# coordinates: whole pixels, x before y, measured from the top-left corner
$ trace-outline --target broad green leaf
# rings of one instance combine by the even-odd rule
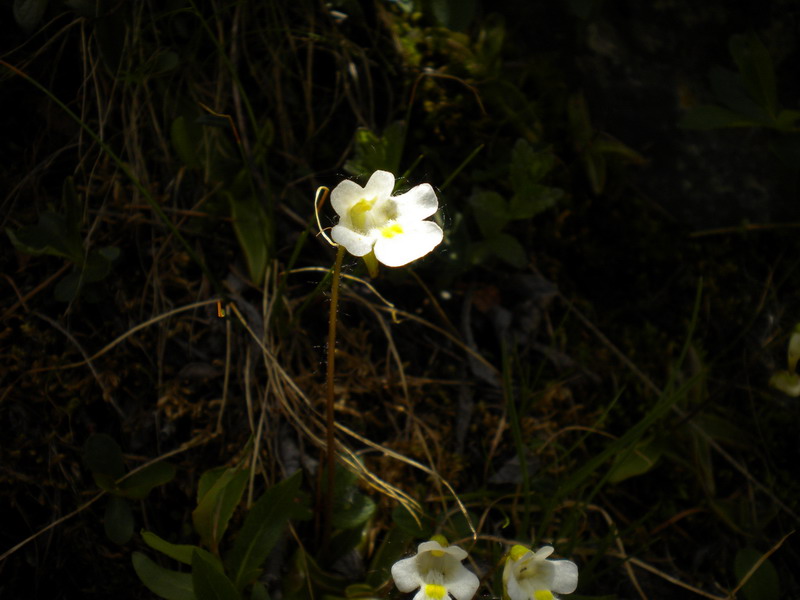
[[[203,164],[200,152],[203,136],[202,127],[198,124],[189,120],[185,116],[181,115],[176,118],[172,123],[170,130],[170,137],[172,145],[180,159],[187,167],[197,169],[201,168]]]
[[[207,560],[200,552],[194,552],[192,559],[192,583],[197,600],[240,600],[240,596],[230,579],[213,564]]]
[[[196,600],[194,593],[191,574],[178,572],[167,569],[157,564],[144,554],[135,551],[132,555],[133,565],[138,577],[149,590],[158,596],[167,600]]]
[[[583,154],[583,159],[587,176],[591,185],[592,191],[597,195],[601,194],[605,186],[606,174],[606,160],[603,154],[590,151]]]
[[[218,557],[197,546],[181,544],[174,544],[167,541],[152,532],[141,530],[142,539],[152,548],[178,561],[188,565],[192,565],[192,557],[195,552],[199,553],[208,562],[214,565],[221,572],[225,571]]]
[[[552,170],[556,163],[556,157],[548,150],[537,151],[526,139],[519,139],[514,145],[510,170],[512,188],[518,193],[525,191],[530,185],[538,183]]]
[[[567,108],[568,112],[568,118],[573,139],[579,153],[587,150],[594,136],[594,132],[589,115],[584,96],[579,93],[571,96],[569,100]]]
[[[652,469],[657,463],[664,450],[663,445],[657,441],[652,439],[648,439],[637,442],[633,447],[621,451],[617,456],[612,466],[607,480],[612,483],[618,483],[626,479],[640,475],[645,473]]]
[[[433,533],[433,524],[429,516],[425,514],[419,515],[419,519],[415,519],[414,515],[403,505],[399,504],[392,510],[392,521],[398,528],[414,538],[429,538]]]
[[[439,24],[453,31],[464,32],[474,18],[477,4],[476,0],[431,0],[431,5],[433,14]]]
[[[747,600],[777,600],[781,599],[779,577],[777,571],[772,563],[767,558],[742,588],[741,592]],[[746,547],[737,552],[734,562],[734,571],[736,578],[740,581],[763,555],[754,548]]]
[[[270,598],[265,585],[260,582],[256,582],[253,586],[250,597],[250,600],[269,600]]]
[[[555,206],[564,196],[564,191],[558,188],[537,184],[533,184],[528,188],[527,193],[516,194],[512,197],[509,208],[509,214],[513,219],[518,220],[529,219]]]
[[[344,529],[356,528],[363,524],[374,514],[376,507],[374,501],[366,495],[355,490],[351,497],[346,501],[335,504],[334,513],[332,519],[333,528]]]
[[[690,109],[683,115],[678,124],[680,128],[700,130],[708,130],[721,128],[757,126],[755,122],[738,113],[723,107],[708,105],[702,105]]]
[[[13,9],[14,19],[23,31],[28,34],[34,31],[41,20],[47,7],[48,0],[14,0]]]
[[[362,177],[368,177],[377,170],[385,170],[395,174],[399,173],[405,137],[405,125],[399,121],[387,126],[381,137],[367,129],[361,128],[356,131],[355,140],[354,158],[345,163],[344,168],[348,173]]]
[[[717,98],[728,108],[754,122],[767,126],[772,123],[773,117],[748,94],[739,75],[730,70],[719,67],[711,68],[709,77],[712,89]]]
[[[243,194],[239,194],[227,191],[223,192],[230,205],[234,231],[244,254],[251,280],[257,287],[261,284],[270,258],[270,254],[273,225],[262,200],[256,197],[249,191]]]
[[[230,519],[236,507],[239,503],[247,481],[247,471],[243,469],[229,468],[220,475],[203,495],[192,515],[194,526],[204,545],[215,551],[227,528]]]
[[[770,116],[775,116],[777,109],[777,89],[773,64],[768,50],[755,33],[747,35],[735,35],[730,38],[729,49],[737,65],[743,82],[750,95],[766,112]]]
[[[480,190],[476,190],[468,200],[473,209],[476,220],[483,236],[487,238],[497,234],[504,228],[510,219],[507,202],[499,193],[492,191]]]
[[[109,497],[104,517],[104,527],[107,537],[116,544],[123,545],[129,541],[133,535],[134,527],[134,520],[130,505],[126,499],[113,495]]]
[[[82,273],[83,282],[88,283],[98,282],[106,278],[111,270],[111,262],[104,253],[97,250],[91,250],[88,255]]]
[[[791,372],[795,372],[798,361],[800,361],[800,324],[797,324],[790,336],[787,353],[787,358],[788,370]]]
[[[98,474],[105,475],[115,480],[123,476],[125,472],[121,449],[115,440],[108,435],[102,433],[98,433],[90,436],[87,440],[84,447],[84,463],[92,472],[96,476]]]
[[[779,112],[775,120],[775,128],[782,131],[791,131],[797,128],[797,122],[800,118],[800,111],[788,109],[784,109]]]
[[[402,519],[410,519],[412,524],[416,525],[408,512],[402,505],[397,505],[393,511],[393,519],[396,523],[388,531],[373,557],[367,572],[366,583],[375,588],[381,587],[391,579],[391,567],[404,555],[409,544],[415,539],[426,539],[430,537],[430,530],[423,530],[417,526],[415,533],[410,533],[402,528],[397,523],[397,515]]]
[[[260,568],[269,553],[277,542],[291,518],[309,518],[307,499],[299,491],[301,480],[301,471],[295,474],[266,491],[250,510],[229,554],[226,563],[238,590],[242,588],[249,582],[248,577],[255,569]]]
[[[780,371],[773,373],[769,381],[769,385],[777,389],[790,397],[800,397],[800,376],[795,372]]]
[[[119,494],[128,498],[137,500],[145,498],[154,487],[165,484],[174,478],[176,470],[174,465],[163,461],[159,461],[148,466],[132,475],[120,483],[118,487]]]
[[[620,141],[607,135],[602,135],[593,141],[591,148],[592,152],[610,155],[618,155],[635,164],[642,164],[646,163],[646,159],[640,154]]]
[[[484,242],[488,247],[493,255],[499,258],[510,265],[517,268],[522,268],[526,266],[528,261],[527,254],[519,241],[509,234],[502,233],[488,239]]]
[[[83,243],[77,227],[70,228],[64,216],[51,211],[46,211],[40,215],[38,224],[25,227],[16,232],[6,228],[7,233],[12,243],[18,251],[34,255],[46,254],[65,258],[78,265],[82,264],[84,259]]]
[[[54,297],[60,302],[73,302],[78,296],[81,289],[82,277],[80,271],[74,271],[68,274],[59,281],[55,287],[54,292]]]

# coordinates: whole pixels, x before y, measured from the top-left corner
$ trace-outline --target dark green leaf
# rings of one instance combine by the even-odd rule
[[[767,558],[740,591],[747,600],[777,600],[781,597],[778,573],[773,564]],[[754,548],[746,547],[738,552],[734,560],[734,571],[736,578],[740,581],[763,555]]]
[[[174,478],[176,470],[174,465],[163,461],[159,461],[150,465],[130,476],[119,484],[119,494],[131,499],[143,499],[154,487],[165,484]]]
[[[662,444],[652,439],[648,439],[637,442],[632,448],[622,450],[617,456],[612,466],[607,480],[612,483],[617,483],[625,480],[645,473],[651,470],[657,463],[664,449]]]
[[[248,190],[243,193],[223,192],[230,204],[234,231],[244,254],[248,267],[248,271],[251,279],[256,286],[260,285],[263,279],[270,256],[273,225],[262,199],[256,197]]]
[[[97,433],[90,436],[87,440],[84,447],[84,464],[95,474],[101,474],[106,475],[114,479],[118,479],[124,475],[125,471],[121,449],[114,439],[107,434]]]
[[[39,222],[35,225],[24,227],[15,233],[7,228],[6,231],[15,248],[21,252],[36,255],[46,254],[65,258],[78,265],[82,264],[84,259],[83,245],[80,233],[76,227],[69,228],[65,216],[49,211],[40,214]]]
[[[270,598],[266,588],[264,584],[260,582],[256,582],[253,586],[250,597],[250,600],[270,600]]]
[[[768,51],[756,34],[752,33],[746,36],[742,35],[733,35],[729,42],[729,49],[738,67],[743,83],[750,95],[764,110],[768,116],[774,116],[777,111],[777,90],[773,63]]]
[[[765,126],[771,124],[772,116],[750,96],[744,86],[739,75],[727,69],[716,67],[710,71],[710,80],[712,89],[720,102],[733,111],[753,121]]]
[[[740,114],[722,107],[707,105],[690,108],[679,121],[679,126],[686,129],[706,130],[722,128],[755,126],[758,124]]]
[[[192,515],[194,525],[197,532],[200,536],[203,544],[215,551],[227,528],[230,519],[236,507],[239,503],[247,481],[247,471],[243,469],[230,468],[224,470],[203,495]]]
[[[405,133],[405,126],[398,121],[386,128],[381,137],[367,129],[362,128],[357,130],[355,136],[355,143],[354,158],[346,162],[344,167],[347,172],[360,177],[368,177],[377,170],[384,170],[398,174],[402,155]]]
[[[73,272],[68,274],[59,281],[54,290],[54,297],[60,302],[72,302],[79,296],[82,281],[81,272]]]
[[[134,520],[130,505],[126,499],[112,495],[109,499],[106,509],[104,519],[104,527],[107,537],[116,544],[123,545],[129,541],[133,535],[134,527]]]
[[[515,238],[508,234],[500,234],[486,240],[486,243],[492,254],[514,267],[519,268],[525,267],[528,261],[527,255],[523,247]]]
[[[240,596],[230,579],[212,563],[208,561],[200,552],[194,552],[192,559],[192,580],[195,596],[199,600],[239,600]]]
[[[192,575],[187,573],[181,573],[161,567],[145,555],[139,552],[133,552],[132,557],[133,566],[139,578],[148,589],[158,596],[167,600],[195,600],[192,582]]]
[[[510,219],[507,202],[499,193],[493,191],[477,190],[468,200],[473,209],[476,220],[483,236],[487,238],[498,234],[506,225]]]
[[[111,261],[105,256],[97,250],[91,250],[88,255],[82,273],[83,282],[90,283],[101,281],[111,272]]]
[[[151,532],[143,530],[141,533],[143,540],[152,548],[178,561],[188,565],[192,565],[192,557],[195,552],[199,553],[208,562],[214,565],[220,572],[224,572],[223,566],[218,557],[197,546],[191,545],[175,544],[168,542],[157,535]]]
[[[451,30],[461,32],[465,31],[474,17],[476,8],[476,0],[431,0],[433,14],[439,24]]]
[[[48,0],[14,0],[13,9],[13,14],[17,23],[24,32],[28,34],[32,33],[36,28],[41,20],[47,7]]]
[[[382,587],[391,577],[391,568],[405,553],[407,547],[413,539],[426,539],[430,537],[430,530],[425,530],[415,525],[408,512],[402,505],[397,505],[393,511],[393,518],[395,525],[390,528],[374,555],[367,572],[367,583],[374,588]],[[398,515],[401,520],[409,518],[416,528],[415,533],[410,533],[397,525]]]
[[[301,480],[301,472],[298,472],[267,490],[249,511],[241,530],[228,557],[229,570],[238,589],[242,589],[248,582],[248,576],[255,569],[260,568],[269,553],[277,542],[291,518],[309,518],[308,501],[299,491]]]
[[[350,499],[336,506],[332,520],[333,526],[339,529],[346,529],[355,528],[363,524],[374,514],[376,507],[375,503],[367,496],[361,493],[356,490]]]
[[[515,194],[510,202],[509,213],[511,217],[516,220],[531,218],[555,206],[564,196],[564,191],[557,188],[536,184],[529,186],[526,193]]]
[[[433,524],[429,516],[424,514],[418,515],[418,519],[415,519],[411,512],[403,505],[397,505],[392,512],[392,520],[396,526],[409,535],[415,538],[429,538],[433,533]]]
[[[202,167],[203,163],[200,152],[203,135],[201,126],[180,115],[173,122],[170,129],[170,136],[172,145],[181,161],[190,168],[198,169]]]

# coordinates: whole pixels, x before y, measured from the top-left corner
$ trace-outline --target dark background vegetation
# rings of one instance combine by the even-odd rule
[[[178,475],[132,505],[137,534],[117,544],[105,532],[104,497],[1,559],[0,596],[21,598],[152,597],[131,568],[131,551],[146,549],[137,532],[142,527],[181,543],[195,543],[189,526],[200,473],[242,459],[262,414],[259,471],[274,483],[302,464],[312,493],[319,450],[277,388],[277,363],[312,402],[296,408],[318,436],[313,410],[322,410],[327,301],[318,285],[334,257],[313,222],[314,190],[385,168],[400,176],[399,189],[429,181],[439,192],[445,243],[409,269],[384,269],[372,285],[403,313],[398,324],[364,285],[347,282],[340,314],[337,419],[363,436],[438,471],[482,522],[479,534],[537,545],[547,541],[581,566],[580,596],[610,598],[726,598],[755,559],[774,549],[744,598],[799,598],[797,545],[790,533],[798,527],[799,401],[767,385],[772,374],[785,368],[789,333],[800,320],[800,156],[797,3],[590,0],[513,2],[448,1],[230,2],[49,1],[5,3],[0,10],[0,176],[3,235],[0,239],[0,503],[2,552],[82,506],[99,491],[83,455],[91,434],[109,434],[122,448],[128,469],[168,453]],[[361,454],[368,468],[421,502],[434,523],[455,505],[430,475],[371,450]],[[389,527],[393,502],[371,490],[379,509],[364,528],[363,564]],[[496,585],[498,551],[485,539],[472,550],[488,594]],[[286,549],[271,559],[270,594],[286,597],[291,562]],[[218,317],[215,301],[235,306],[270,351],[271,363],[234,314]],[[303,524],[294,539],[313,555],[317,529]],[[347,258],[345,271],[365,278],[363,266]],[[350,584],[364,575],[333,565]],[[168,317],[169,311],[207,300],[212,302]],[[330,206],[322,207],[323,227],[334,222]],[[118,345],[106,345],[145,323]]]

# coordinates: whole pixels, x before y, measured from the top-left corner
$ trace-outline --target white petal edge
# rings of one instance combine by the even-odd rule
[[[362,235],[342,225],[335,225],[331,231],[331,237],[336,243],[345,247],[348,252],[354,256],[359,257],[366,255],[372,250],[375,243],[374,237]]]
[[[418,571],[416,556],[397,561],[391,568],[391,573],[394,580],[395,584],[399,591],[406,593],[413,591],[422,585],[421,577]]]
[[[342,180],[331,192],[330,199],[331,205],[336,213],[341,217],[345,217],[354,204],[355,204],[364,197],[364,188],[353,181],[349,180]]]
[[[477,576],[466,568],[462,566],[462,570],[458,574],[456,579],[447,583],[447,591],[451,594],[458,600],[471,600],[479,586],[479,580]]]
[[[550,562],[554,568],[552,586],[551,591],[562,594],[570,594],[576,590],[578,582],[578,568],[576,564],[568,560],[554,560]]]
[[[398,218],[402,219],[417,220],[422,220],[434,214],[438,208],[438,199],[431,185],[426,183],[417,186],[405,193],[394,197],[398,214]]]
[[[380,199],[387,198],[391,195],[394,188],[395,180],[395,176],[390,172],[378,170],[374,172],[365,186],[363,195],[367,200],[376,197]]]
[[[377,260],[386,266],[395,267],[402,266],[422,257],[432,251],[443,240],[443,232],[437,224],[431,221],[423,221],[416,223],[402,223],[404,232],[389,238],[378,235],[374,248]]]

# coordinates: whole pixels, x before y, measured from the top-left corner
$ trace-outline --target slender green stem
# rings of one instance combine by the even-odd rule
[[[336,454],[335,443],[334,400],[335,354],[337,314],[341,266],[345,252],[344,246],[339,246],[333,268],[331,284],[331,296],[327,356],[326,401],[326,443],[327,465],[327,492],[323,502],[324,510],[323,549],[327,547],[331,535],[335,473],[335,458]]]

